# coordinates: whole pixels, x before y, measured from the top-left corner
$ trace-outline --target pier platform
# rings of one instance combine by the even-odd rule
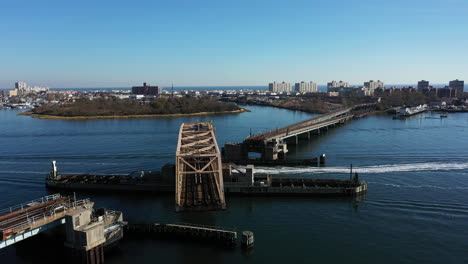
[[[68,197],[63,197],[59,194],[54,194],[6,208],[0,211],[0,249],[14,244],[18,242],[45,231],[51,228],[65,223],[65,216],[77,210],[84,208],[92,208],[94,204],[88,199],[78,200]]]

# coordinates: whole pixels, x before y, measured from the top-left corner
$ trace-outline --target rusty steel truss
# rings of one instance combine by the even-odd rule
[[[212,122],[199,122],[197,123],[183,123],[180,128],[176,156],[176,211],[189,210],[198,210],[196,211],[225,209],[226,206],[224,192],[222,172],[221,154],[218,147]]]

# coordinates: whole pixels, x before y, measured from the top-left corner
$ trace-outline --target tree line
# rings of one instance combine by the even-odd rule
[[[141,101],[129,99],[120,99],[115,97],[111,97],[107,99],[101,98],[92,100],[85,98],[74,101],[76,102],[60,104],[48,104],[32,109],[33,114],[71,117],[76,116],[107,116],[114,115],[118,116],[133,115],[145,115],[184,114],[189,114],[205,112],[218,112],[233,111],[241,109],[236,104],[219,102],[212,99],[191,97],[160,98],[149,101]]]

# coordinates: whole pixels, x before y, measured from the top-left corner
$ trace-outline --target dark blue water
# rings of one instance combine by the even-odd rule
[[[444,119],[425,118],[439,116],[428,113],[405,120],[393,120],[388,116],[370,116],[330,130],[322,135],[289,148],[291,157],[309,157],[327,153],[328,168],[257,168],[258,172],[309,177],[344,177],[350,163],[369,184],[369,193],[360,200],[297,198],[228,198],[228,210],[220,212],[192,213],[175,213],[173,196],[130,195],[116,195],[101,193],[78,193],[79,197],[91,197],[99,206],[122,210],[129,221],[141,221],[190,222],[235,227],[239,230],[254,230],[256,243],[253,252],[245,254],[240,250],[223,250],[209,245],[151,240],[136,241],[125,240],[116,253],[107,255],[107,263],[182,263],[186,262],[201,263],[238,263],[242,261],[257,263],[313,262],[342,263],[466,263],[468,259],[468,203],[468,114],[453,114]],[[59,168],[63,173],[126,173],[133,170],[154,170],[169,162],[173,162],[178,130],[182,122],[214,120],[219,144],[240,141],[249,135],[251,129],[255,133],[293,123],[314,116],[309,114],[274,108],[249,106],[251,113],[202,117],[90,120],[81,121],[43,120],[17,115],[17,111],[8,110],[0,111],[0,208],[39,197],[48,193],[42,181],[48,172],[51,160],[57,160]],[[2,263],[27,263],[32,261],[12,247],[0,252]]]

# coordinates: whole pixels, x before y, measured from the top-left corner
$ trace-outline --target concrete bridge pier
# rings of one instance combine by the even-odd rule
[[[123,237],[123,231],[122,227],[127,224],[123,220],[123,213],[116,211],[110,211],[103,209],[97,209],[96,214],[93,214],[92,207],[78,209],[70,213],[65,216],[65,223],[66,239],[65,246],[71,250],[73,258],[71,262],[83,264],[100,264],[104,263],[104,246],[115,243]]]

